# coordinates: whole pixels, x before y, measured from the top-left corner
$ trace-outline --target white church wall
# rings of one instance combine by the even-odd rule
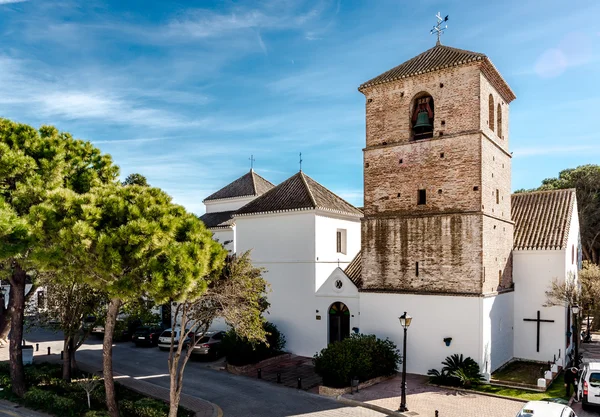
[[[318,343],[314,346],[318,348],[315,352],[327,347],[329,334],[329,310],[332,305],[337,302],[342,302],[348,307],[350,314],[350,332],[354,328],[360,329],[359,300],[359,293],[356,287],[340,268],[336,268],[319,288],[316,293],[316,323],[315,330]],[[341,288],[335,284],[338,280],[342,283]]]
[[[266,268],[264,276],[271,286],[271,292],[267,295],[271,305],[265,317],[276,325],[285,336],[287,341],[286,349],[296,354],[311,356],[322,347],[317,333],[319,326],[315,318],[316,307],[314,281],[315,277],[315,213],[305,211],[265,215],[241,216],[236,218],[235,237],[238,254],[252,248],[251,256],[254,264]]]
[[[356,254],[360,251],[361,241],[361,224],[359,218],[349,218],[321,212],[321,214],[315,217],[315,245],[316,251],[315,258],[317,262],[316,269],[315,290],[319,288],[335,268],[339,266],[343,269],[350,263]],[[337,252],[337,230],[342,231],[345,238],[342,247],[344,253]]]
[[[237,210],[256,198],[258,196],[247,196],[245,197],[240,197],[218,200],[210,200],[204,202],[206,209],[206,213],[221,212]]]
[[[508,361],[513,358],[513,345],[514,333],[513,329],[514,315],[514,292],[507,293],[481,298],[483,315],[482,327],[483,339],[483,348],[481,362],[483,365],[481,368],[483,373],[490,374]]]
[[[514,250],[513,255],[513,278],[515,287],[514,306],[514,357],[531,360],[546,361],[553,360],[554,355],[559,356],[564,360],[566,345],[566,312],[564,307],[544,307],[546,300],[545,291],[550,288],[551,283],[555,278],[564,281],[566,268],[565,262],[566,250]],[[536,319],[539,310],[541,320],[554,320],[554,322],[540,322],[540,340],[539,353],[537,349],[537,323],[523,319]]]
[[[265,263],[268,270],[268,264],[273,262],[284,263],[304,263],[309,262],[315,264],[315,241],[314,237],[315,229],[314,212],[300,211],[296,212],[280,213],[267,215],[235,216],[236,227],[235,231],[236,249],[240,254],[251,248],[253,262]]]
[[[482,306],[480,297],[467,297],[401,294],[372,293],[360,292],[360,333],[374,334],[380,338],[389,338],[402,350],[403,331],[398,319],[405,311],[414,318],[408,330],[407,345],[407,369],[408,373],[426,374],[429,369],[441,369],[441,363],[446,357],[456,353],[471,357],[482,365],[480,358],[482,358]],[[452,337],[451,346],[446,346],[443,338]]]
[[[234,230],[233,228],[229,229],[223,229],[213,230],[213,239],[221,243],[224,247],[228,251],[233,254],[235,253],[235,249]]]

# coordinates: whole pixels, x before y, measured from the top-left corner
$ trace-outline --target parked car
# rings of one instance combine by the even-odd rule
[[[171,339],[173,331],[174,333],[174,345],[177,346],[181,338],[181,334],[182,332],[181,328],[177,327],[174,329],[170,328],[163,331],[160,335],[158,339],[158,346],[160,350],[169,350],[171,345]],[[188,339],[194,335],[188,330],[184,333],[183,342],[184,344],[190,340]]]
[[[159,326],[142,326],[135,330],[132,336],[132,342],[137,346],[154,346],[158,345],[159,337],[163,331],[163,328]]]
[[[201,355],[213,357],[215,358],[219,356],[220,352],[220,346],[223,338],[226,332],[220,331],[209,331],[203,334],[196,334],[196,343],[192,350],[192,354],[197,355]]]
[[[566,405],[548,401],[530,401],[524,405],[517,415],[516,417],[577,417],[573,410]]]
[[[117,318],[115,325],[113,337],[113,341],[118,342],[122,341],[131,340],[131,336],[138,327],[140,327],[141,323],[139,319],[130,320],[129,318],[121,319],[122,318]],[[99,338],[103,338],[105,333],[104,324],[95,326],[94,326],[91,333]]]
[[[591,406],[600,406],[600,362],[591,362],[583,364],[580,379],[578,386],[578,394],[582,404],[582,408],[587,409]]]

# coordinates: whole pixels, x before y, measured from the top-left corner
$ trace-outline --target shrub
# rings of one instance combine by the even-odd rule
[[[84,414],[84,417],[109,417],[108,413],[104,411],[102,411],[90,410]]]
[[[349,386],[352,378],[356,377],[362,382],[376,377],[396,374],[398,364],[401,363],[400,355],[395,344],[388,339],[384,340],[378,339],[373,335],[360,335],[352,335],[348,338],[331,344],[320,352],[316,354],[313,360],[316,373],[322,377],[324,385],[339,388]]]
[[[52,380],[62,378],[62,373],[61,366],[57,364],[43,363],[39,365],[29,365],[25,366],[25,378],[27,386],[33,386],[47,384],[51,383]]]
[[[269,358],[281,354],[285,346],[285,337],[279,331],[275,325],[266,321],[263,326],[267,334],[267,343],[253,343],[244,338],[239,337],[233,329],[226,333],[222,342],[221,347],[228,363],[235,366],[239,366],[256,363]]]
[[[480,371],[479,365],[471,357],[463,358],[462,354],[455,354],[448,357],[442,362],[443,367],[440,373],[435,369],[428,370],[428,374],[432,383],[444,385],[470,387],[473,385],[479,384],[484,378]]]
[[[68,417],[78,415],[78,407],[76,402],[72,399],[60,396],[50,391],[47,391],[36,387],[32,387],[26,392],[23,398],[24,404],[29,407],[37,409],[42,409],[64,417]]]
[[[137,400],[134,404],[134,412],[137,417],[167,417],[169,411],[169,407],[164,403],[160,401],[148,398],[142,398],[144,399]]]

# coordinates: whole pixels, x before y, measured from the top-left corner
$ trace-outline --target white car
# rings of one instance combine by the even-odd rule
[[[584,364],[581,373],[581,377],[578,386],[578,394],[582,404],[582,408],[587,409],[591,406],[600,406],[600,362],[590,362]]]
[[[569,407],[565,405],[557,403],[545,401],[531,401],[526,403],[516,417],[577,417],[573,410]]]
[[[169,350],[171,345],[171,339],[173,331],[174,333],[174,346],[176,347],[180,341],[181,335],[181,328],[177,327],[174,330],[171,328],[164,330],[160,335],[158,339],[158,346],[160,350]],[[193,334],[187,330],[183,338],[183,342],[186,343]]]

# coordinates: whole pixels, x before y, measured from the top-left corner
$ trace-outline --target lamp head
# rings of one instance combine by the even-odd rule
[[[407,328],[410,326],[412,319],[412,317],[405,312],[404,313],[401,317],[400,315],[399,319],[400,323],[403,328]]]
[[[581,308],[577,305],[573,305],[571,309],[574,314],[578,314],[580,309]]]

